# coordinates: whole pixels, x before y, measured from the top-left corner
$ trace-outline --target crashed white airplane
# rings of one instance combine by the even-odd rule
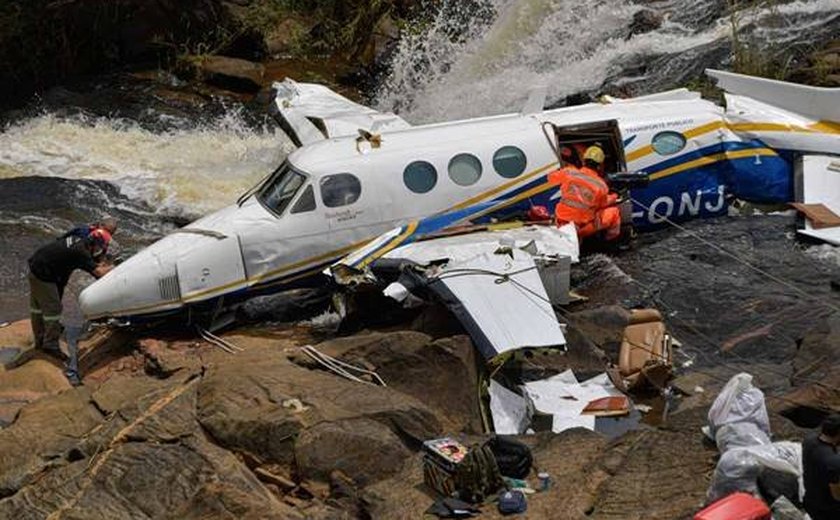
[[[340,260],[343,267],[360,268],[400,246],[450,226],[504,218],[538,204],[551,208],[557,189],[547,181],[548,173],[559,165],[556,150],[564,143],[599,141],[607,153],[607,171],[644,171],[650,176],[650,186],[632,191],[634,224],[640,228],[661,223],[665,218],[682,219],[725,214],[730,198],[769,203],[790,202],[822,203],[840,214],[840,158],[830,156],[840,152],[840,89],[816,88],[710,70],[727,94],[726,110],[685,89],[626,100],[606,99],[601,103],[542,111],[542,99],[532,98],[522,113],[412,127],[396,115],[379,113],[345,99],[322,86],[286,82],[277,85],[276,107],[284,127],[299,146],[269,177],[235,203],[168,235],[123,263],[81,293],[81,306],[88,319],[116,318],[136,322],[187,312],[217,313],[253,296],[324,282],[322,271]],[[840,245],[840,228],[814,229],[808,223],[802,232]],[[569,247],[569,256],[577,255],[576,242]]]

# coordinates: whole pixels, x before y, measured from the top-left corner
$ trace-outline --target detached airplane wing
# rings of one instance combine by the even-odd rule
[[[840,149],[840,89],[808,86],[708,69],[707,74],[718,81],[718,86],[726,91],[727,106],[725,115],[727,127],[745,140],[758,140],[773,149],[793,153],[795,206],[808,217],[798,232],[840,246]]]
[[[331,266],[326,272],[339,284],[349,286],[371,284],[387,285],[384,294],[405,304],[411,301],[409,294],[431,296],[450,309],[467,331],[480,352],[490,361],[521,348],[563,348],[566,343],[562,328],[551,305],[568,303],[570,265],[578,261],[579,248],[576,230],[572,224],[559,229],[552,226],[512,224],[465,225],[462,212],[454,212],[422,219],[389,231]]]
[[[322,85],[306,83],[298,83],[288,78],[281,82],[273,83],[276,94],[274,105],[276,115],[284,129],[298,147],[326,139],[344,136],[357,136],[361,130],[373,134],[384,131],[408,128],[412,125],[393,113],[383,113],[351,101]]]

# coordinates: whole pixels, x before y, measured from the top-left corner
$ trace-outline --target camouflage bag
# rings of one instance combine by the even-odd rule
[[[481,503],[489,496],[495,494],[503,487],[504,483],[494,456],[488,445],[485,443],[473,445],[468,453],[458,465],[455,471],[454,478],[455,487],[461,499],[473,503]]]

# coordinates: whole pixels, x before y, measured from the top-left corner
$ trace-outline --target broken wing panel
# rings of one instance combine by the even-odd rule
[[[727,94],[725,118],[729,129],[746,141],[757,139],[774,150],[787,150],[799,152],[824,153],[833,153],[840,149],[840,123],[822,120],[790,111],[749,97]],[[837,92],[837,104],[840,105],[840,88]]]
[[[840,88],[830,88],[809,86],[722,71],[707,69],[705,74],[717,80],[718,87],[731,94],[748,97],[780,109],[816,120],[823,120],[840,122]]]
[[[448,259],[452,262],[468,260],[484,252],[493,252],[503,244],[516,249],[527,249],[535,255],[556,255],[569,257],[572,263],[578,263],[579,247],[576,230],[573,225],[560,228],[534,225],[521,227],[482,231],[461,235],[456,235],[409,243],[387,253],[382,258],[401,258],[410,260],[420,265],[427,265],[435,260]]]
[[[289,135],[299,146],[330,138],[357,135],[360,129],[373,133],[411,127],[406,121],[392,113],[382,113],[354,102],[321,85],[295,82],[290,79],[272,85],[276,91],[275,106],[281,123]]]
[[[727,92],[725,117],[728,128],[745,140],[759,139],[766,145],[775,150],[833,153],[840,147],[840,88],[830,88],[816,87],[708,69],[707,74],[718,81],[718,86]]]
[[[797,198],[807,204],[822,204],[835,214],[840,215],[840,157],[806,155],[801,158],[797,170],[799,178],[797,183],[801,188]],[[805,219],[804,229],[800,229],[799,233],[819,239],[835,245],[840,245],[840,227],[831,227],[818,229],[813,226],[809,219]]]
[[[487,359],[492,359],[502,354],[522,348],[540,348],[566,345],[565,338],[535,265],[533,257],[520,251],[513,251],[512,255],[485,253],[469,260],[450,264],[434,279],[429,284],[429,288],[445,302],[468,331],[476,346]]]

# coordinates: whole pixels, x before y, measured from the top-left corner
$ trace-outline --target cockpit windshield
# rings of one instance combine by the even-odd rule
[[[306,177],[300,173],[296,172],[289,166],[288,162],[284,162],[260,188],[257,194],[258,200],[269,210],[279,216],[283,213],[286,208],[306,181]]]

